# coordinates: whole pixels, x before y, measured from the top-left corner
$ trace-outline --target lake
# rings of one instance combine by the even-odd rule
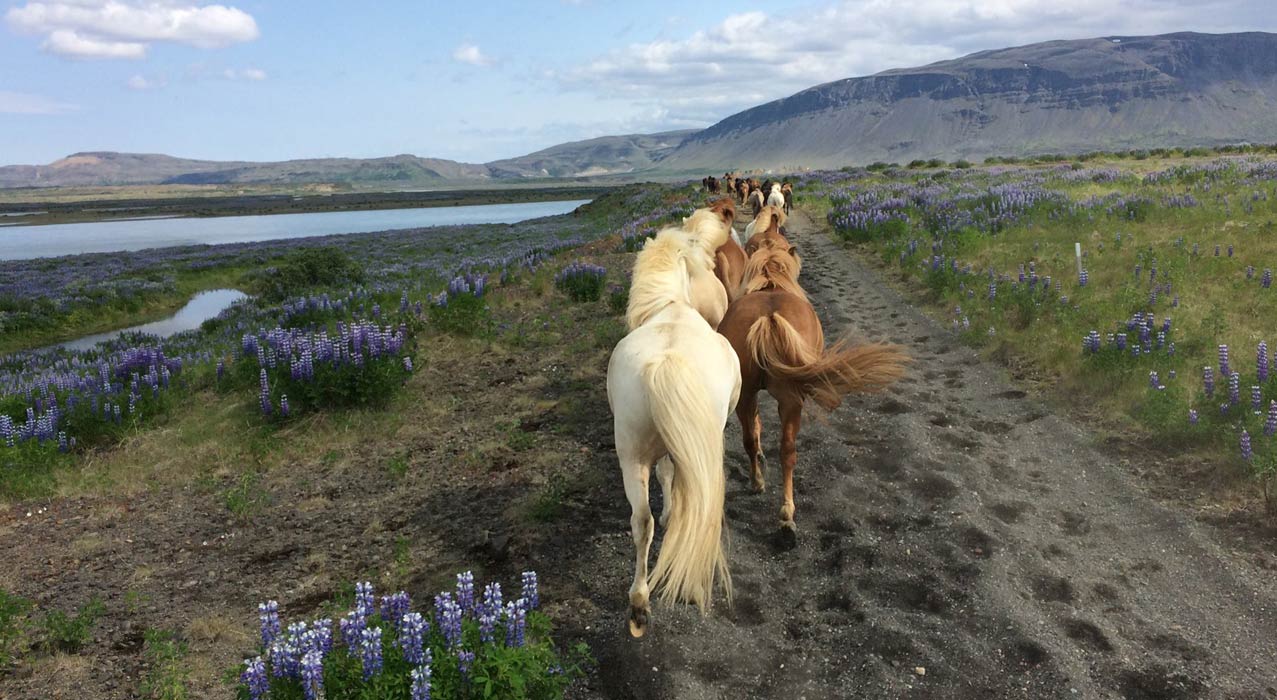
[[[82,350],[91,348],[101,342],[115,338],[125,333],[140,332],[165,338],[177,333],[198,328],[205,320],[213,318],[237,301],[247,298],[246,293],[233,289],[215,289],[200,292],[194,295],[189,302],[173,315],[164,319],[127,328],[87,336],[56,345],[71,350]]]
[[[557,201],[445,207],[199,218],[144,218],[98,222],[33,226],[17,224],[0,227],[0,260],[10,260],[188,245],[234,243],[450,225],[509,223],[568,213],[591,200]]]

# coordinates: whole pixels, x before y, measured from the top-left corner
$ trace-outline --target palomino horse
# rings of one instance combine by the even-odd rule
[[[608,364],[607,396],[614,419],[615,443],[627,498],[631,506],[631,529],[636,552],[635,576],[629,590],[631,635],[643,636],[650,619],[649,585],[656,588],[663,602],[679,600],[695,603],[703,612],[709,607],[716,579],[720,580],[730,602],[731,585],[723,543],[725,485],[723,429],[740,395],[741,377],[738,357],[724,336],[718,335],[691,306],[688,266],[704,266],[704,252],[675,229],[666,229],[647,242],[635,261],[627,318],[632,331],[617,344]],[[647,563],[655,527],[648,503],[648,474],[660,460],[657,470],[665,505],[660,522],[667,530],[649,581]]]
[[[835,409],[847,393],[880,389],[900,378],[908,358],[899,346],[884,344],[852,345],[845,339],[825,348],[822,326],[814,310],[796,281],[799,264],[794,248],[773,238],[764,238],[748,262],[742,291],[749,291],[733,303],[719,328],[737,353],[742,373],[742,394],[735,411],[742,427],[745,452],[750,456],[752,485],[757,492],[764,491],[763,461],[757,393],[765,388],[777,401],[782,425],[780,452],[782,472],[782,501],[780,516],[782,530],[792,535],[795,530],[794,519],[793,475],[797,457],[796,446],[804,402],[811,400],[827,410]]]
[[[703,264],[689,267],[693,306],[713,328],[717,328],[730,302],[730,296],[726,287],[721,281],[716,263],[717,253],[724,246],[733,245],[731,222],[734,221],[734,207],[726,210],[716,202],[714,207],[697,210],[684,219],[680,232],[684,237],[688,245],[695,246],[705,254],[699,259]]]
[[[777,238],[783,245],[788,245],[788,241],[784,239],[781,227],[785,224],[787,216],[781,208],[769,206],[763,208],[752,222],[746,226],[745,231],[746,242],[743,247],[746,255],[751,256],[757,249],[761,241],[766,237]]]
[[[722,284],[730,301],[735,299],[739,288],[747,257],[733,227],[730,238],[716,249],[714,256],[714,274]],[[710,211],[720,211],[726,220],[735,221],[735,206],[730,198],[723,198],[711,203]]]

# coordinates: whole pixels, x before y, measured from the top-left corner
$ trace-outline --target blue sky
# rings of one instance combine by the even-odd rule
[[[565,141],[602,135],[706,126],[741,109],[826,81],[963,55],[975,51],[1050,39],[1186,31],[1277,31],[1277,4],[1267,0],[846,0],[753,3],[584,0],[529,0],[525,2],[267,2],[260,0],[0,0],[0,163],[46,163],[79,150],[158,152],[193,158],[257,160],[336,156],[369,157],[406,153],[475,162],[514,156]]]

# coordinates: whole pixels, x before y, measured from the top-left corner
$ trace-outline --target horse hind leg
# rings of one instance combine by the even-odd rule
[[[625,492],[631,507],[631,531],[636,551],[635,574],[629,593],[630,608],[629,621],[629,631],[633,637],[643,637],[650,622],[650,590],[648,582],[648,560],[655,527],[648,503],[648,489],[649,465],[637,459],[621,458]]]
[[[782,473],[782,503],[780,511],[780,527],[792,533],[796,528],[794,521],[795,507],[793,491],[793,476],[796,465],[797,454],[796,447],[798,433],[801,425],[802,411],[802,401],[800,397],[786,397],[778,399],[782,431],[780,449],[780,454]]]
[[[662,490],[662,510],[659,520],[660,528],[666,528],[672,511],[672,500],[674,496],[672,485],[674,468],[671,460],[668,455],[659,460],[656,466],[656,474]]]
[[[736,409],[737,417],[741,424],[744,450],[750,461],[750,478],[755,492],[762,493],[765,489],[765,482],[763,474],[763,467],[765,463],[765,457],[761,445],[761,420],[758,414],[757,393],[750,394],[742,393]]]

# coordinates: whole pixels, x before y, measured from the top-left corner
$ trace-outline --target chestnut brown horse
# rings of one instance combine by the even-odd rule
[[[787,214],[792,211],[793,197],[793,189],[791,183],[785,181],[781,187],[781,192],[784,198],[785,206],[784,210]]]
[[[739,178],[736,182],[736,193],[738,200],[742,205],[746,203],[749,192],[749,188],[748,181],[744,178]]]
[[[733,302],[718,329],[729,341],[738,356],[742,375],[742,386],[736,414],[741,423],[746,454],[750,456],[752,485],[757,492],[764,491],[763,456],[757,394],[764,389],[777,400],[782,427],[780,449],[782,481],[781,529],[791,535],[795,532],[794,515],[793,476],[797,458],[796,444],[805,402],[812,401],[829,411],[839,406],[845,394],[880,390],[903,376],[905,363],[910,360],[899,346],[881,343],[853,345],[845,338],[826,348],[821,323],[809,301],[797,286],[798,261],[794,247],[769,237],[761,241],[749,263],[743,289],[753,290]]]

